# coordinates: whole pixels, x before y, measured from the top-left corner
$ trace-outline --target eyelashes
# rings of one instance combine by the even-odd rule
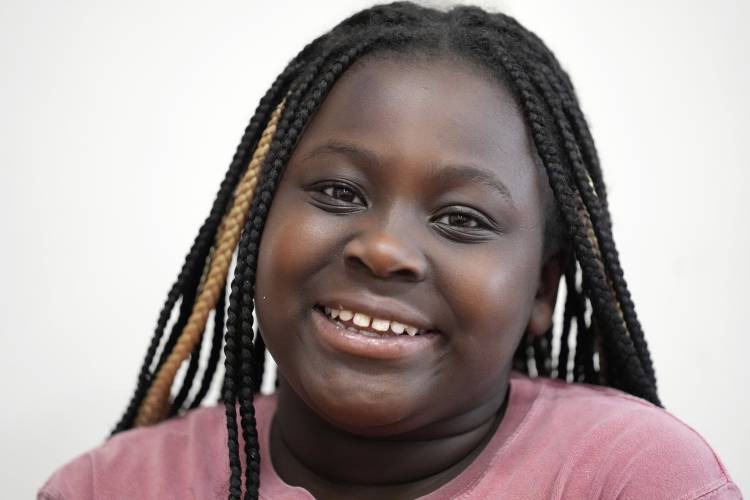
[[[478,218],[468,213],[461,211],[452,211],[438,217],[433,221],[436,223],[456,227],[460,227],[466,229],[475,229],[484,228],[488,225]]]
[[[436,232],[449,239],[455,241],[469,243],[477,243],[489,240],[494,236],[501,235],[502,231],[494,220],[480,211],[466,206],[449,206],[443,208],[430,219],[430,223]],[[312,185],[306,189],[310,194],[312,203],[319,208],[337,215],[348,215],[363,212],[368,208],[368,203],[358,187],[352,183],[343,181],[329,181]]]
[[[367,208],[367,204],[357,187],[348,183],[342,181],[334,182],[318,183],[306,189],[310,192],[313,204],[321,209],[338,215],[342,215],[358,213]]]
[[[365,205],[365,204],[361,196],[351,187],[341,184],[337,184],[335,185],[330,185],[321,190],[322,193],[339,203],[347,203]]]
[[[441,234],[447,238],[457,242],[470,243],[479,243],[490,240],[502,233],[496,224],[487,217],[465,207],[457,207],[447,207],[443,213],[436,216],[432,219],[433,226],[437,232]]]

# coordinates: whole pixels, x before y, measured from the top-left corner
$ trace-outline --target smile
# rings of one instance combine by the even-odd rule
[[[431,332],[417,327],[408,323],[374,317],[362,312],[354,311],[343,308],[337,308],[326,306],[317,306],[316,309],[323,313],[334,323],[350,331],[364,335],[373,337],[384,336],[394,336],[405,335],[412,336],[423,335]]]
[[[412,324],[404,323],[392,319],[387,320],[362,312],[328,306],[318,305],[312,308],[312,315],[315,337],[331,350],[359,358],[407,362],[438,348],[442,337],[435,329],[421,329]]]

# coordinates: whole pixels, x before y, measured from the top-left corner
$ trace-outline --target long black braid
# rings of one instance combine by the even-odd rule
[[[306,125],[342,74],[353,64],[368,57],[396,57],[400,55],[453,56],[473,65],[508,87],[519,103],[554,197],[554,208],[547,222],[563,234],[558,249],[565,255],[564,278],[566,293],[558,356],[553,353],[553,329],[532,339],[524,337],[515,354],[513,367],[522,371],[572,381],[611,385],[660,405],[652,362],[619,261],[612,233],[606,192],[597,152],[569,76],[543,42],[509,16],[488,13],[476,7],[457,7],[445,12],[404,2],[376,6],[357,13],[308,45],[285,69],[262,100],[246,131],[208,217],[202,227],[169,294],[139,375],[137,388],[115,432],[130,428],[152,378],[174,345],[179,328],[187,319],[221,219],[227,211],[233,191],[274,109],[283,104],[283,111],[261,169],[260,178],[238,246],[236,271],[231,282],[224,341],[225,374],[221,396],[225,406],[230,470],[229,498],[244,498],[258,498],[260,462],[253,399],[261,387],[266,349],[260,334],[252,329],[258,250],[268,212],[285,167]],[[213,377],[219,357],[221,328],[217,323],[208,364],[200,388],[190,407],[200,404]],[[172,414],[180,411],[193,382],[199,350],[195,348],[186,377],[172,407]],[[178,300],[182,300],[179,317],[155,367],[153,362],[171,312]],[[243,474],[240,458],[240,429],[247,466]],[[222,299],[216,307],[215,320],[222,318],[224,304]],[[575,351],[569,341],[575,326]]]
[[[156,328],[140,370],[135,391],[123,415],[111,434],[132,428],[139,407],[145,396],[153,376],[166,358],[166,354],[171,350],[178,335],[177,327],[173,329],[156,366],[152,368],[153,361],[162,339],[163,334],[176,303],[182,298],[186,304],[181,310],[176,324],[185,325],[196,296],[195,290],[202,274],[214,239],[220,223],[226,211],[235,187],[259,139],[263,127],[268,120],[271,112],[300,64],[295,60],[282,72],[262,99],[242,137],[224,179],[221,184],[210,213],[199,230],[176,281],[172,286],[159,316]]]

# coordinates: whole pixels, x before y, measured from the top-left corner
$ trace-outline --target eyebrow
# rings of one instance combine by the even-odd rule
[[[431,166],[435,167],[433,178],[439,181],[447,183],[452,182],[477,182],[495,190],[505,198],[512,203],[513,199],[507,186],[499,180],[495,174],[490,171],[473,164],[451,164],[443,165],[436,163]],[[380,161],[376,153],[351,143],[340,141],[329,141],[317,147],[303,158],[306,160],[318,155],[335,154],[346,156],[370,166],[380,166]]]
[[[329,141],[317,147],[310,153],[304,157],[304,161],[315,156],[327,154],[337,154],[350,157],[351,158],[365,163],[371,166],[376,166],[380,164],[378,157],[374,152],[368,150],[347,142],[337,141]]]
[[[435,177],[444,182],[458,181],[459,182],[478,182],[499,192],[505,198],[512,203],[513,201],[510,191],[505,184],[500,181],[494,174],[484,169],[472,164],[450,164],[442,167],[436,172]]]

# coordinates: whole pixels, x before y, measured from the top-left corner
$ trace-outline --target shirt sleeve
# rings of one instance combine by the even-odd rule
[[[610,464],[615,472],[613,479],[608,485],[612,498],[625,499],[637,499],[650,498],[655,499],[708,500],[729,500],[742,499],[742,495],[731,479],[724,466],[714,451],[697,432],[666,412],[645,412],[637,423],[625,431],[621,443],[623,447]]]
[[[228,462],[227,456],[223,407],[215,406],[196,409],[183,416],[175,417],[153,426],[137,428],[120,433],[108,439],[100,445],[74,459],[54,472],[37,494],[37,500],[69,500],[150,499],[169,500],[226,498]]]
[[[52,475],[37,493],[37,500],[66,500],[71,499],[94,500],[92,459],[90,453],[86,453],[76,458],[53,473]]]

